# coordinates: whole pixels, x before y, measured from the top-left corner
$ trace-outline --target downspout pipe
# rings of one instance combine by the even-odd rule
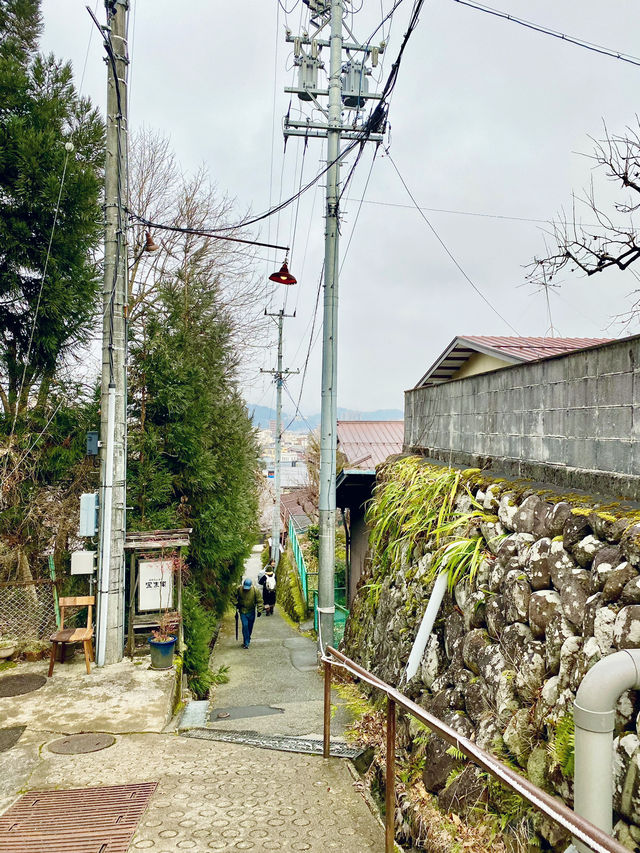
[[[575,744],[574,811],[589,820],[608,834],[612,835],[613,789],[613,737],[615,722],[615,707],[620,696],[628,689],[640,689],[640,649],[627,649],[607,656],[594,665],[582,680],[574,702]],[[575,839],[566,852],[590,853],[590,848]]]
[[[441,605],[448,583],[448,572],[441,572],[437,577],[424,615],[411,651],[408,661],[405,676],[405,682],[409,682],[417,672]]]

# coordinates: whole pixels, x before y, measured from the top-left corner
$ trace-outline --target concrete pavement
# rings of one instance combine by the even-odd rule
[[[164,730],[172,691],[171,675],[148,670],[148,657],[138,665],[127,662],[82,675],[83,663],[56,666],[52,681],[34,693],[0,700],[0,728],[25,724],[26,729],[15,746],[0,754],[0,813],[24,791],[45,788],[59,789],[158,781],[158,786],[128,851],[149,850],[159,853],[253,850],[308,851],[315,853],[330,850],[365,853],[384,849],[383,829],[360,793],[361,786],[344,759],[272,751],[238,744],[186,738]],[[315,647],[278,616],[258,619],[251,647],[247,652],[234,642],[233,615],[225,620],[213,659],[214,666],[229,664],[231,681],[217,688],[210,707],[258,705],[281,707],[285,713],[220,722],[225,726],[300,735],[321,735],[322,680],[315,670]],[[50,753],[47,745],[64,734],[81,731],[114,733],[115,744],[98,752],[76,755]],[[5,675],[35,671],[46,673],[46,661],[12,669]],[[260,553],[256,550],[247,569],[257,574]],[[339,714],[334,725],[339,735]]]

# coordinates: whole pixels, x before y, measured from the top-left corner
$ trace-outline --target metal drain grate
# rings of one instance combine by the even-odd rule
[[[263,735],[254,731],[225,731],[194,728],[184,732],[180,736],[185,737],[234,743],[279,751],[292,752],[317,755],[322,755],[323,751],[322,741],[317,739],[276,735]],[[331,742],[330,756],[336,757],[354,759],[362,753],[362,749],[352,747],[342,742]]]
[[[26,694],[34,691],[40,688],[46,683],[47,679],[43,676],[35,674],[17,674],[0,678],[0,698],[6,698]]]
[[[111,746],[115,743],[115,737],[105,734],[82,733],[84,734],[73,735],[56,740],[48,745],[49,751],[58,754],[66,754],[70,755],[90,753],[104,749]]]
[[[24,795],[6,812],[0,817],[0,850],[4,853],[93,853],[126,853],[137,826],[158,783],[154,782],[132,785],[88,788],[63,791],[32,791]]]

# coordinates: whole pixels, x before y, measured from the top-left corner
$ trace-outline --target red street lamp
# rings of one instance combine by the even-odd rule
[[[286,285],[293,285],[297,283],[297,279],[289,272],[286,257],[279,271],[274,273],[269,276],[269,280],[278,283]]]

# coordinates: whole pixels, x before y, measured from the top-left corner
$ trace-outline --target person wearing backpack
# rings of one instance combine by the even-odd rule
[[[276,599],[276,579],[274,566],[275,566],[273,559],[267,567],[263,575],[259,579],[259,583],[263,586],[262,595],[264,608],[266,615],[273,615],[275,609]]]
[[[242,584],[237,587],[235,605],[240,617],[242,627],[243,643],[243,647],[248,650],[256,616],[260,616],[263,610],[263,602],[252,582],[250,578],[245,578]]]

